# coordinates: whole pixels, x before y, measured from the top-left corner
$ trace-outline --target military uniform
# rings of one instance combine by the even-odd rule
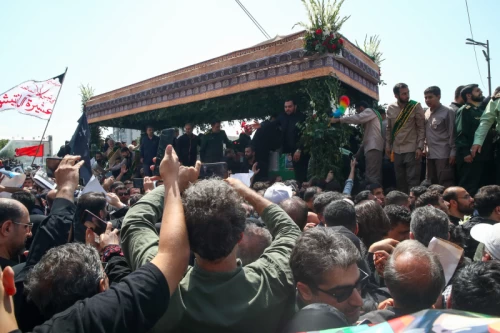
[[[481,117],[483,114],[483,110],[471,104],[467,103],[458,110],[455,121],[456,139],[456,152],[457,171],[458,185],[466,189],[471,195],[475,195],[480,187],[488,184],[493,170],[489,171],[493,157],[492,152],[492,147],[493,137],[491,134],[487,136],[484,142],[481,154],[476,155],[472,163],[465,162],[464,158],[472,154],[470,151],[474,141],[475,133],[479,126]]]
[[[474,145],[479,145],[483,146],[483,144],[488,135],[491,134],[491,128],[495,128],[495,122],[496,124],[496,135],[494,147],[494,154],[496,173],[496,184],[500,186],[500,140],[498,140],[500,137],[500,126],[497,124],[500,123],[500,93],[497,93],[490,101],[487,106],[481,118],[479,127],[476,131],[474,139]],[[481,153],[483,155],[483,149]]]

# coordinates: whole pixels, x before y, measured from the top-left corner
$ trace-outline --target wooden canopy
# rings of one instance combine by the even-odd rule
[[[303,46],[304,31],[279,38],[239,51],[152,78],[93,97],[85,104],[89,123],[109,125],[120,118],[132,118],[142,113],[153,111],[169,112],[169,108],[181,105],[259,89],[282,85],[299,81],[332,75],[336,75],[340,81],[372,99],[379,100],[378,84],[380,79],[379,68],[370,57],[346,39],[345,47],[340,55],[327,54],[320,56],[306,56]],[[135,128],[132,121],[128,121],[126,127]]]

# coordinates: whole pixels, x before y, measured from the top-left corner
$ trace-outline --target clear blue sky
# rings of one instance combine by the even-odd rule
[[[31,79],[43,80],[62,73],[67,65],[69,71],[47,134],[54,135],[55,149],[73,134],[80,111],[79,85],[88,83],[95,88],[97,94],[107,91],[262,42],[264,37],[233,0],[165,0],[135,1],[131,0],[111,1],[26,1],[4,0],[2,4],[2,15],[0,29],[3,33],[0,54],[0,93],[23,81]],[[477,83],[487,92],[486,65],[481,50],[477,50],[484,86],[481,84],[472,47],[464,44],[470,35],[464,0],[383,0],[379,1],[357,0],[346,0],[342,11],[343,15],[352,15],[341,31],[352,41],[363,41],[365,34],[379,34],[382,40],[381,47],[386,61],[382,63],[382,78],[389,84],[381,89],[381,103],[393,102],[392,85],[401,81],[409,84],[412,98],[423,102],[423,89],[436,84],[442,89],[442,101],[447,104],[451,102],[455,88],[460,84]],[[288,34],[300,29],[291,27],[298,21],[306,20],[306,13],[300,0],[240,0],[271,36]],[[489,39],[491,44],[493,89],[500,84],[500,37],[498,31],[500,0],[468,0],[475,40],[483,41]],[[44,121],[9,111],[1,113],[0,137],[41,135],[45,125]]]

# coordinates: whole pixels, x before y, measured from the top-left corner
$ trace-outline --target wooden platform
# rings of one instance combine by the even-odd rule
[[[306,56],[303,47],[304,31],[268,42],[165,74],[99,95],[95,96],[87,102],[86,107],[89,123],[95,123],[155,110],[168,108],[174,106],[238,93],[256,89],[280,85],[303,80],[335,74],[341,81],[375,100],[379,100],[378,84],[380,79],[379,68],[367,55],[347,40],[345,42],[345,48],[340,55],[327,54],[322,56],[317,55],[310,57]]]

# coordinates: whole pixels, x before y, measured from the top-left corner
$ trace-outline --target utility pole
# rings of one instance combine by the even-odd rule
[[[492,93],[491,86],[491,81],[490,60],[489,44],[489,40],[486,41],[486,43],[478,42],[472,39],[468,38],[466,40],[466,44],[477,46],[481,46],[487,49],[486,50],[482,50],[484,55],[487,62],[488,70],[488,81],[489,95],[490,97]]]

